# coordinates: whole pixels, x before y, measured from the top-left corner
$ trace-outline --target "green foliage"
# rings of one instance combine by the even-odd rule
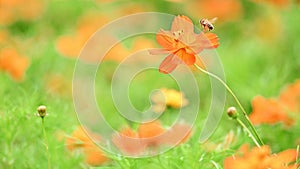
[[[108,13],[121,8],[129,1],[121,2],[103,3],[85,0],[78,0],[56,1],[48,1],[46,9],[36,21],[18,21],[4,28],[11,34],[12,38],[26,43],[24,53],[31,60],[24,82],[15,82],[7,73],[0,71],[0,159],[0,169],[47,168],[47,157],[43,140],[42,123],[41,119],[35,116],[36,108],[40,105],[46,105],[49,116],[45,116],[45,127],[48,139],[50,158],[53,168],[91,168],[84,161],[84,156],[81,151],[69,152],[65,146],[64,137],[72,132],[79,124],[70,95],[62,95],[49,92],[47,85],[49,76],[55,74],[61,75],[71,86],[73,72],[76,60],[64,57],[57,52],[55,45],[57,39],[60,35],[75,33],[78,19],[88,11],[103,11]],[[298,21],[299,7],[295,4],[285,10],[273,9],[245,1],[243,1],[245,17],[237,21],[220,24],[216,23],[215,33],[220,37],[220,46],[217,50],[224,68],[228,84],[235,92],[245,106],[247,112],[251,112],[251,99],[258,94],[267,97],[277,97],[283,87],[299,78],[300,66],[300,60],[298,52],[300,45],[299,33],[300,25]],[[200,110],[194,126],[193,135],[189,141],[172,149],[165,153],[154,157],[138,159],[127,158],[108,154],[113,160],[104,165],[95,168],[109,169],[134,168],[157,169],[222,168],[224,159],[234,153],[244,143],[252,143],[245,132],[236,124],[224,115],[218,128],[212,137],[207,142],[221,143],[228,132],[233,131],[236,139],[229,148],[213,151],[207,151],[204,145],[197,141],[210,105],[210,86],[208,78],[199,72],[195,72],[201,94]],[[124,124],[133,125],[120,116],[114,106],[111,98],[110,87],[112,73],[117,64],[113,62],[106,62],[99,67],[96,79],[96,98],[107,121],[116,129]],[[178,89],[176,83],[170,78],[160,74],[156,71],[149,71],[140,74],[133,81],[129,90],[130,100],[138,110],[144,110],[150,107],[149,94],[153,89],[164,87]],[[258,126],[258,132],[275,153],[299,145],[300,126],[299,120],[294,126],[287,128],[280,124]],[[256,24],[252,21],[263,15],[274,15],[282,17],[280,21],[284,30],[280,36],[271,41],[265,40],[255,33]],[[157,11],[175,14],[189,14],[188,10],[176,8],[181,5],[165,1],[144,2],[137,0],[136,4],[149,5]],[[166,126],[170,125],[179,112],[169,107],[161,118]],[[236,105],[229,95],[227,101],[227,106]],[[195,20],[201,16],[192,16]],[[147,37],[154,41],[154,37]],[[131,46],[130,42],[124,46]],[[266,27],[266,31],[272,27]]]

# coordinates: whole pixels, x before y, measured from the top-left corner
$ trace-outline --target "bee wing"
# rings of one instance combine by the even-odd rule
[[[201,24],[201,22],[205,19],[199,19],[199,23]]]
[[[211,23],[215,23],[218,18],[216,17],[213,18],[208,21]]]

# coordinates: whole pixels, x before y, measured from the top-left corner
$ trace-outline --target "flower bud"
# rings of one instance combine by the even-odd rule
[[[227,110],[227,112],[228,116],[232,118],[232,119],[236,119],[238,115],[237,111],[235,107],[229,107]]]
[[[37,108],[38,114],[37,115],[41,117],[42,118],[43,118],[47,115],[46,110],[46,106],[42,105]]]

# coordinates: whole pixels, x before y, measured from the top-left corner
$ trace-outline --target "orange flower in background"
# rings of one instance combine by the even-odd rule
[[[188,124],[182,123],[175,123],[171,128],[167,130],[162,142],[165,144],[173,145],[177,145],[187,142],[190,137],[192,133],[192,126]]]
[[[300,80],[297,80],[295,83],[288,85],[284,91],[282,91],[279,97],[279,101],[287,108],[288,108],[288,110],[292,112],[296,112],[300,113]]]
[[[59,37],[56,42],[56,48],[59,53],[65,56],[70,57],[77,57],[79,55],[80,51],[83,46],[85,42],[83,38],[79,37],[68,36],[64,35],[64,36]]]
[[[153,121],[153,122],[142,124],[139,126],[138,131],[139,138],[152,138],[149,140],[147,140],[146,145],[149,146],[157,146],[166,144],[171,145],[176,145],[181,144],[185,142],[190,138],[192,130],[192,126],[188,124],[182,123],[178,123],[174,124],[171,128],[167,129],[164,128],[159,121]]]
[[[81,18],[78,24],[75,35],[73,36],[68,35],[64,35],[58,38],[56,42],[56,47],[59,53],[65,56],[70,57],[78,57],[79,54],[84,45],[91,35],[94,33],[105,24],[109,22],[109,18],[106,17],[100,14],[90,13],[92,14],[87,14]]]
[[[112,137],[112,141],[120,151],[126,154],[133,155],[137,155],[144,151],[146,147],[147,146],[140,141],[139,142],[138,134],[130,128],[128,127],[124,127],[126,128],[121,129],[118,134],[114,134]]]
[[[300,80],[297,80],[296,82],[287,86],[285,90],[282,91],[279,97],[279,99],[266,99],[261,96],[257,96],[252,100],[252,104],[253,110],[249,117],[251,121],[255,124],[259,124],[264,123],[273,124],[279,122],[283,122],[287,125],[289,125],[293,124],[294,120],[288,116],[292,114],[290,113],[300,112]]]
[[[8,32],[5,30],[0,30],[0,45],[2,45],[6,43],[8,35]]]
[[[164,134],[165,129],[164,129],[159,121],[153,121],[153,122],[141,124],[138,129],[138,134],[140,138],[148,138],[155,137],[162,134],[163,132]]]
[[[7,48],[0,50],[0,69],[10,74],[14,80],[19,81],[23,80],[24,78],[25,72],[29,64],[29,62],[27,58],[23,56],[20,55],[15,49],[11,48]]]
[[[0,25],[5,25],[10,24],[18,20],[32,20],[38,17],[43,12],[44,6],[45,5],[43,1],[37,0],[28,0],[24,1],[20,0],[1,0],[0,3]]]
[[[103,59],[105,60],[109,60],[113,61],[120,62],[127,57],[132,54],[141,50],[149,48],[154,48],[154,42],[146,38],[144,38],[138,37],[140,38],[135,38],[133,41],[133,43],[131,48],[126,48],[123,43],[119,43],[112,47],[108,52]]]
[[[286,113],[284,108],[280,102],[274,99],[266,99],[261,96],[256,96],[252,101],[252,108],[253,108],[252,112],[249,117],[253,124],[259,124],[263,123],[272,124],[280,122],[284,122],[287,125],[291,125],[293,121],[293,120],[289,118],[287,113]]]
[[[100,139],[100,137],[93,134],[85,128],[81,127],[77,127],[77,129],[73,131],[73,132],[70,137],[67,137],[66,141],[66,145],[69,150],[75,150],[73,149],[80,148],[85,147],[85,146],[90,144],[94,144],[89,135],[94,137],[98,139]],[[87,131],[90,134],[88,135],[87,136]]]
[[[174,3],[183,3],[185,1],[183,0],[166,0],[166,1]]]
[[[219,44],[218,39],[216,35],[212,33],[204,33],[202,32],[198,34],[194,33],[194,26],[191,20],[187,17],[182,15],[175,17],[172,23],[171,29],[170,31],[166,31],[162,29],[156,34],[156,39],[159,44],[164,49],[159,49],[149,50],[150,54],[169,54],[162,62],[159,67],[159,71],[166,74],[171,72],[180,64],[193,65],[196,61],[196,55],[204,49],[218,48]]]
[[[137,52],[137,51],[149,48],[154,48],[155,46],[155,45],[154,41],[146,38],[140,37],[138,38],[136,38],[133,43],[132,50],[131,48],[131,53]]]
[[[269,169],[267,168],[274,169],[296,169],[300,165],[292,163],[296,161],[297,155],[297,150],[292,149],[286,150],[277,154],[271,154],[271,152],[270,147],[266,145],[260,148],[256,147],[255,147],[250,150],[248,145],[243,145],[240,149],[239,153],[235,155],[228,157],[224,160],[224,169]]]
[[[280,8],[285,7],[289,4],[290,4],[291,1],[289,0],[252,0],[253,2],[258,3],[265,3],[273,5]]]
[[[159,138],[158,140],[158,136],[164,133],[165,131],[165,129],[164,129],[159,121],[153,121],[155,122],[145,123],[140,125],[138,129],[138,132],[139,138],[145,138],[149,139],[144,141],[147,141],[144,143],[148,146],[157,146],[161,144],[162,142]]]
[[[129,55],[130,55],[130,53],[128,49],[126,49],[122,43],[119,43],[117,44],[110,49],[103,59],[105,60],[109,60],[113,61],[120,62],[126,57]]]
[[[165,110],[166,106],[169,106],[173,108],[180,108],[185,106],[188,104],[188,100],[187,100],[182,92],[177,91],[173,89],[169,89],[163,88],[151,96],[151,100],[152,100],[154,104],[152,108],[153,111],[157,113],[161,113]]]
[[[193,16],[203,16],[203,18],[208,18],[208,19],[212,18],[217,17],[220,22],[222,21],[235,20],[236,20],[242,17],[243,13],[243,9],[240,0],[194,0],[189,3],[188,3],[186,7],[189,12],[193,14]]]
[[[105,163],[110,160],[104,155],[104,154],[100,148],[94,144],[88,144],[84,147],[83,151],[86,157],[85,158],[85,162],[90,165],[93,166],[97,166],[101,165]]]
[[[72,133],[71,137],[67,137],[66,142],[66,147],[70,150],[74,150],[79,148],[82,149],[85,155],[85,159],[86,163],[90,165],[95,166],[101,165],[109,160],[105,155],[101,149],[97,146],[95,144],[89,136],[90,136],[94,139],[100,140],[100,138],[99,136],[92,133],[85,128],[81,127],[79,127]],[[88,136],[86,132],[90,133],[88,134],[90,135]]]
[[[161,146],[168,145],[177,145],[186,142],[189,138],[191,136],[192,126],[187,124],[182,123],[178,123],[174,124],[171,128],[167,130],[163,127],[159,121],[155,121],[147,123],[141,124],[138,128],[137,132],[128,127],[121,129],[118,134],[113,134],[112,141],[120,151],[127,155],[138,155],[143,153],[148,150],[152,150]]]
[[[151,7],[151,5],[147,5],[142,3],[137,3],[133,1],[132,2],[128,1],[128,2],[122,5],[120,9],[116,10],[114,13],[115,16],[119,16],[120,17],[133,14],[144,12],[151,12],[154,10]]]

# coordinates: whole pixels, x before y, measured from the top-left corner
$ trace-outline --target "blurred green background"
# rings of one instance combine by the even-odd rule
[[[65,137],[71,134],[79,124],[77,120],[72,100],[72,79],[76,58],[85,42],[97,29],[113,20],[126,15],[141,12],[161,12],[176,15],[182,14],[191,18],[196,26],[200,26],[197,21],[201,18],[209,18],[218,17],[213,33],[217,34],[220,39],[220,46],[216,49],[223,65],[228,85],[233,89],[248,112],[252,112],[251,101],[254,96],[261,95],[267,98],[276,98],[284,87],[300,78],[300,59],[298,51],[300,47],[300,24],[299,20],[300,2],[289,0],[248,1],[244,0],[168,0],[141,1],[113,0],[1,0],[0,5],[0,152],[0,168],[6,169],[13,168],[47,168],[47,158],[43,138],[41,119],[35,116],[36,108],[42,104],[47,106],[49,115],[45,120],[45,127],[47,134],[52,168],[91,168],[84,161],[84,155],[81,151],[71,152],[65,148]],[[229,149],[212,150],[198,143],[198,136],[210,105],[209,77],[196,71],[201,95],[201,100],[199,114],[191,139],[187,142],[161,155],[146,159],[133,159],[109,156],[113,159],[98,168],[176,168],[218,168],[222,168],[224,158],[238,149],[242,143],[253,143],[236,123],[228,118],[225,114],[216,132],[208,142],[218,143],[223,141],[224,137],[231,131],[235,133],[235,141],[231,144]],[[126,54],[144,48],[158,46],[153,35],[125,42],[116,48],[99,69],[96,80],[98,94],[97,98],[110,96],[110,79],[115,68]],[[271,146],[273,151],[277,152],[289,148],[295,148],[299,144],[300,132],[299,118],[295,116],[297,123],[291,127],[287,128],[281,124],[258,126],[258,130],[265,142]],[[139,110],[149,106],[149,93],[151,89],[164,87],[178,89],[176,83],[169,78],[156,72],[150,71],[142,77],[137,77],[130,90],[131,100]],[[100,107],[113,127],[117,129],[126,124],[134,128],[135,124],[130,124],[119,116],[111,101],[107,99]],[[170,119],[176,118],[177,110],[167,109],[163,117],[166,125],[170,123]],[[228,95],[226,106],[236,105],[234,100]]]

